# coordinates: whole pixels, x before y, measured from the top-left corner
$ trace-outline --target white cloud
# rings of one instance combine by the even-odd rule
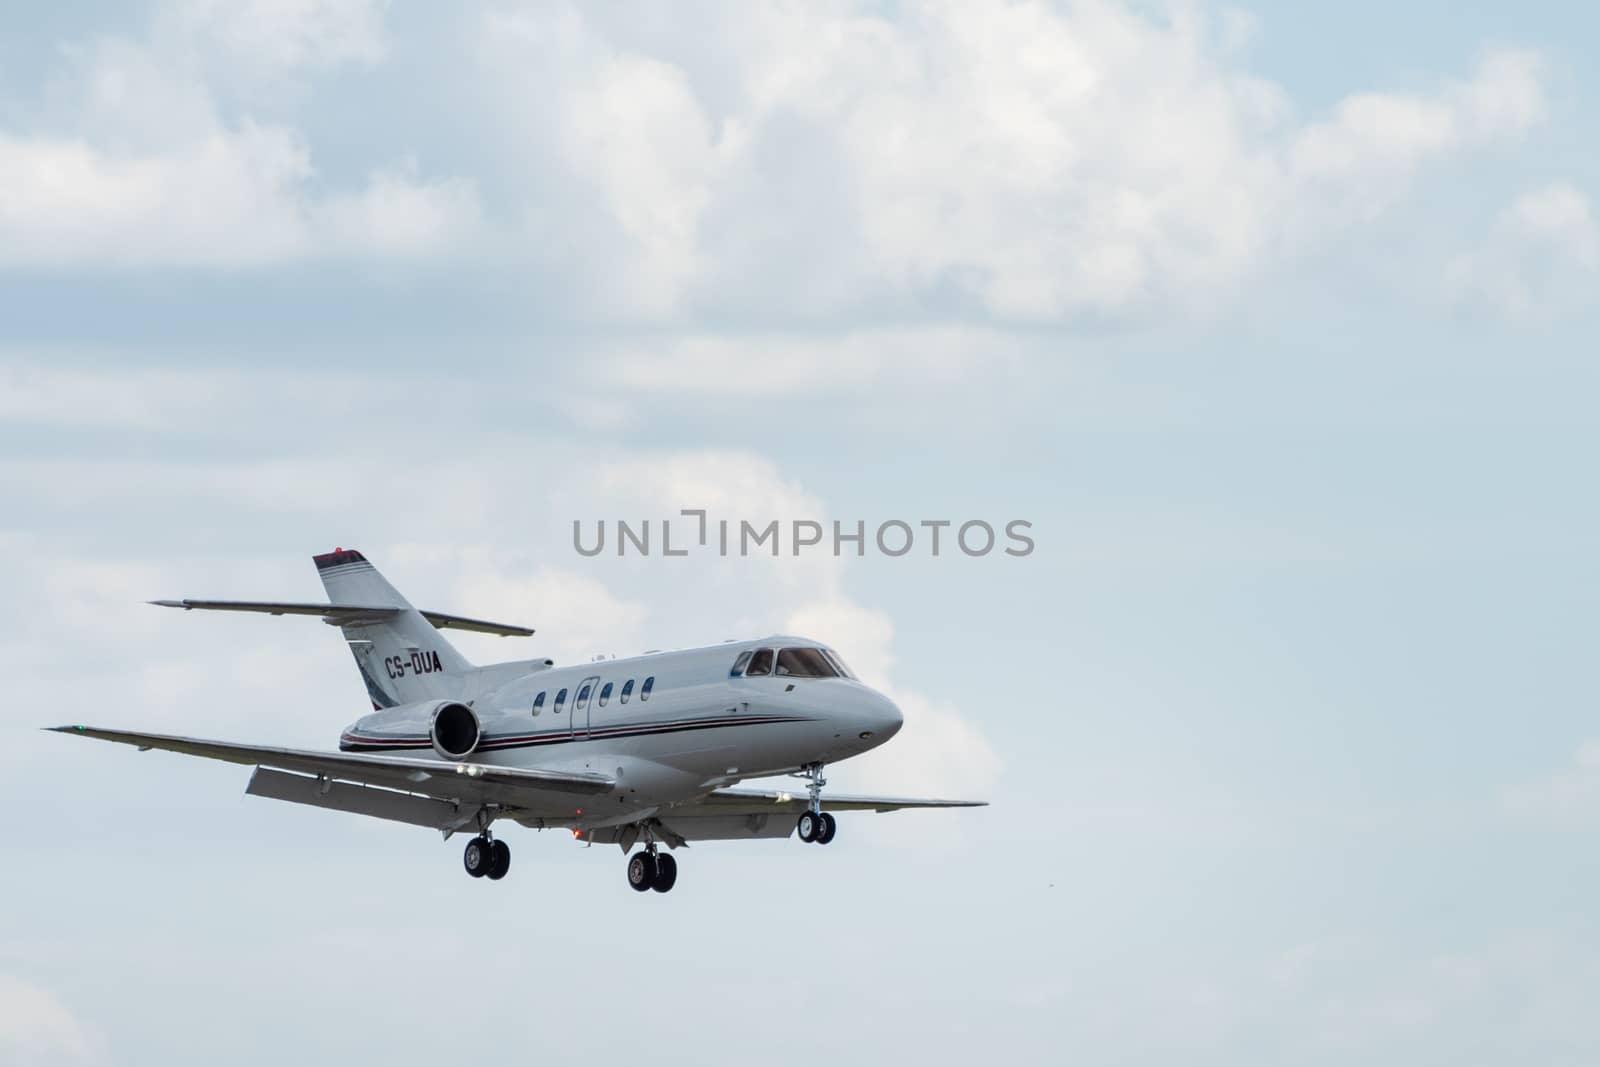
[[[1538,780],[1515,785],[1503,791],[1501,800],[1504,810],[1517,817],[1560,826],[1591,826],[1600,821],[1600,739],[1588,739],[1580,745],[1570,766]]]
[[[335,194],[310,208],[312,226],[320,233],[331,251],[352,253],[415,256],[447,252],[458,246],[466,246],[481,237],[482,211],[475,182],[462,177],[430,181],[418,178],[414,161],[409,161],[405,168],[373,171],[365,188],[355,193]]]
[[[246,122],[237,128],[214,128],[166,152],[121,154],[102,151],[82,139],[18,138],[0,134],[0,267],[260,266],[315,256],[417,255],[447,250],[477,234],[482,218],[475,185],[465,178],[424,181],[402,170],[374,172],[365,188],[320,199],[305,189],[313,173],[307,146],[289,130]]]
[[[216,58],[216,36],[262,61],[291,64],[379,54],[367,27],[375,6],[258,0],[242,7],[197,3],[182,5],[177,22],[189,32],[174,34],[155,27],[147,40],[104,38],[66,49],[57,107],[48,128],[25,133],[0,129],[0,268],[252,267],[316,257],[393,256],[440,252],[481,233],[481,209],[475,183],[466,178],[423,179],[413,162],[375,170],[362,188],[320,193],[310,147],[300,132],[285,124],[222,114],[203,60]]]
[[[1307,126],[1295,137],[1289,158],[1296,173],[1309,178],[1371,174],[1385,170],[1406,170],[1449,149],[1520,135],[1545,117],[1541,57],[1529,51],[1499,51],[1486,56],[1470,82],[1448,83],[1434,94],[1360,92],[1339,102],[1331,119]]]
[[[1369,218],[1394,201],[1423,163],[1521,135],[1545,116],[1542,60],[1527,51],[1492,51],[1466,81],[1446,81],[1430,92],[1355,92],[1325,119],[1297,123],[1279,86],[1248,74],[1239,62],[1237,20],[1204,18],[1190,9],[1166,19],[1111,2],[1067,6],[927,4],[892,20],[857,4],[742,9],[701,34],[692,19],[617,32],[570,9],[485,19],[482,74],[509,105],[501,120],[531,143],[557,142],[583,186],[565,248],[609,219],[614,235],[575,254],[608,306],[654,315],[733,304],[791,317],[843,313],[863,302],[911,303],[931,299],[1022,322],[1205,304],[1282,256]],[[566,232],[551,204],[542,225]]]
[[[61,1001],[52,994],[15,976],[0,974],[0,1058],[19,1067],[67,1062],[84,1063],[95,1059],[93,1045],[86,1030]]]
[[[650,346],[631,345],[600,355],[586,367],[585,374],[595,386],[622,386],[639,391],[755,396],[850,392],[891,381],[898,392],[915,385],[956,382],[981,366],[989,376],[1018,359],[1018,346],[1013,339],[959,326],[863,330],[817,338],[775,333],[769,336],[679,335]]]
[[[382,59],[388,49],[383,19],[388,0],[175,0],[165,11],[172,28],[192,38],[198,46],[219,49],[232,62],[273,69],[353,63],[370,65]]]
[[[1595,273],[1600,264],[1600,240],[1588,195],[1568,182],[1559,181],[1526,191],[1505,208],[1478,249],[1455,258],[1445,272],[1449,294],[1463,307],[1472,310],[1487,308],[1513,319],[1534,319],[1550,316],[1572,307],[1595,303]]]
[[[1276,262],[1373,217],[1401,197],[1425,163],[1519,137],[1546,116],[1543,61],[1531,51],[1492,51],[1469,78],[1410,92],[1353,92],[1319,120],[1297,120],[1281,87],[1251,74],[1242,60],[1240,19],[1184,7],[1162,15],[1103,0],[1069,6],[928,4],[889,17],[867,5],[837,3],[622,20],[589,6],[470,9],[462,34],[439,41],[487,107],[461,119],[480,126],[485,171],[475,176],[419,177],[414,164],[377,161],[363,187],[322,192],[308,138],[283,118],[285,96],[270,79],[338,65],[391,61],[381,4],[324,0],[183,1],[168,9],[145,39],[100,41],[76,48],[65,83],[79,106],[55,111],[38,131],[0,131],[0,262],[14,266],[268,265],[324,256],[382,257],[470,250],[485,263],[538,264],[566,276],[579,303],[613,318],[673,319],[711,308],[791,320],[930,306],[1023,323],[1211,307]],[[243,77],[242,105],[225,114],[216,102]],[[440,132],[422,127],[405,160]],[[509,232],[490,232],[488,216],[505,217]],[[251,63],[273,73],[250,81]]]
[[[21,139],[0,135],[0,264],[11,266],[243,265],[285,260],[302,252],[306,235],[292,188],[311,173],[305,147],[287,130],[249,126],[234,130],[215,130],[169,153],[112,156],[79,139]]]
[[[457,601],[478,617],[515,622],[524,619],[539,620],[538,655],[554,658],[560,663],[584,662],[598,655],[638,650],[640,629],[649,609],[644,604],[620,598],[604,584],[588,576],[546,566],[527,572],[481,560],[470,565],[455,585]],[[510,659],[522,646],[501,645],[497,646]]]

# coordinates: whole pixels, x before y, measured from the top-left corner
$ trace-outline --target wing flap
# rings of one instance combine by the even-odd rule
[[[614,780],[604,775],[504,767],[486,764],[454,763],[399,757],[254,746],[213,740],[76,726],[47,728],[63,733],[212,759],[326,777],[330,779],[400,790],[442,800],[483,799],[493,788],[587,795],[607,792],[614,787]]]
[[[258,767],[252,775],[246,790],[246,794],[367,816],[441,830],[452,828],[462,822],[460,805],[451,802],[374,786],[323,780],[311,776]]]
[[[716,790],[694,802],[674,810],[697,815],[756,815],[780,811],[797,815],[808,808],[808,799],[805,795],[784,791],[760,791],[728,788]],[[821,807],[827,811],[863,811],[884,812],[911,809],[955,808],[988,806],[986,801],[886,797],[853,795],[824,795]]]

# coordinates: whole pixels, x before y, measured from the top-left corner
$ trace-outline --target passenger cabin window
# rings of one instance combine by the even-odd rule
[[[626,703],[631,695],[634,685],[634,680],[630,678],[624,684],[620,692],[619,699],[620,703]]]
[[[779,651],[774,674],[782,676],[805,677],[835,677],[839,674],[818,648],[787,648]]]
[[[559,714],[561,713],[568,694],[568,690],[563,688],[558,691],[554,700],[553,709],[553,714]]]
[[[740,655],[734,663],[730,671],[730,676],[737,676],[741,674],[752,657],[752,651],[748,650]]]
[[[581,711],[585,709],[591,690],[591,685],[587,683],[582,686],[577,695],[575,702],[575,710]]]
[[[602,707],[606,705],[613,691],[613,683],[606,682],[600,692],[598,699],[598,705]]]
[[[537,695],[532,705],[532,714],[536,716],[540,713],[545,702],[546,695],[546,691],[540,691]]]
[[[751,659],[745,672],[746,676],[769,676],[772,672],[773,650],[764,648],[756,651]]]
[[[640,701],[647,700],[652,692],[654,681],[654,677],[650,676],[645,679],[640,690]]]

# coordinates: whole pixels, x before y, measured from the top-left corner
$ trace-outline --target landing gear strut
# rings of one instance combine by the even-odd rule
[[[836,834],[837,826],[834,816],[821,810],[821,792],[826,783],[823,773],[823,763],[814,763],[803,766],[800,774],[808,779],[809,810],[802,814],[797,821],[797,834],[803,842],[825,844],[831,842]]]
[[[677,867],[675,858],[671,854],[660,853],[650,829],[647,825],[645,831],[646,842],[645,847],[631,856],[627,866],[627,876],[629,884],[635,891],[643,892],[652,889],[662,893],[670,891],[676,883]]]

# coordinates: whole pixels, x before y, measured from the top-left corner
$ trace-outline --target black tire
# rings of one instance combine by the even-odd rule
[[[480,878],[489,872],[492,859],[492,849],[489,842],[482,838],[474,837],[467,842],[463,855],[463,863],[468,874],[475,878]]]
[[[671,854],[658,854],[656,861],[656,873],[651,887],[657,892],[665,893],[671,890],[675,884],[677,873],[677,865],[675,859]]]
[[[835,817],[831,813],[823,812],[820,817],[821,823],[816,838],[817,843],[825,845],[832,841],[836,833],[837,826]]]
[[[486,875],[490,880],[499,880],[505,877],[509,870],[511,859],[509,846],[502,840],[497,839],[492,842],[490,853],[490,862]]]
[[[817,816],[808,810],[797,819],[797,832],[799,837],[803,842],[810,843],[815,841],[820,828],[820,822]]]
[[[627,868],[628,883],[635,891],[644,892],[651,888],[655,880],[658,867],[656,860],[646,851],[641,850],[630,857]]]

